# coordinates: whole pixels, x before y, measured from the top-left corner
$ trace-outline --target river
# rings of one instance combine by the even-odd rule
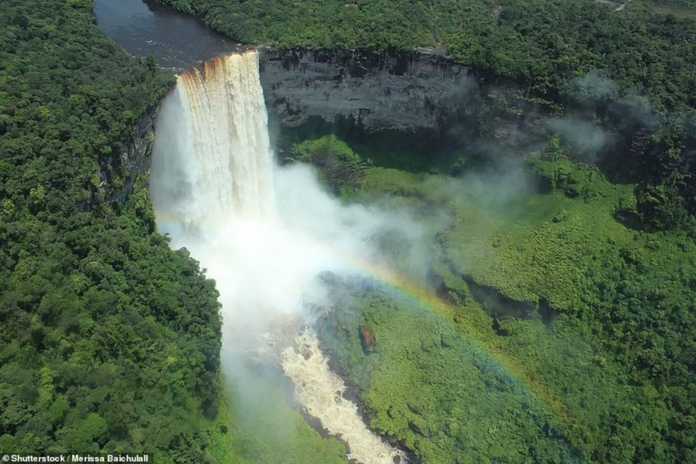
[[[95,0],[95,15],[100,29],[133,56],[142,57],[152,56],[161,67],[179,72],[196,64],[227,52],[238,50],[241,46],[210,30],[200,21],[192,17],[185,16],[151,1],[135,0]]]

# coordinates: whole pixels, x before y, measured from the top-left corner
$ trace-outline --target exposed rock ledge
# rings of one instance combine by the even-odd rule
[[[149,175],[151,163],[151,158],[155,137],[155,123],[159,109],[159,105],[151,108],[137,120],[133,128],[131,137],[114,148],[118,156],[111,158],[110,162],[101,164],[101,183],[102,197],[111,202],[124,203],[133,191],[136,183],[140,179]],[[104,191],[108,185],[108,190]]]
[[[261,80],[271,121],[282,129],[299,129],[318,126],[366,135],[385,133],[397,133],[428,144],[483,140],[510,146],[524,145],[540,128],[537,117],[539,109],[525,98],[524,91],[513,83],[490,83],[477,76],[468,68],[435,51],[378,52],[363,50],[321,50],[261,48]]]
[[[416,53],[388,54],[346,50],[337,51],[279,50],[265,49],[262,54],[261,77],[269,108],[280,117],[284,126],[293,127],[301,126],[313,116],[333,124],[338,118],[352,121],[370,133],[384,130],[411,131],[426,129],[441,131],[443,120],[464,103],[474,82],[465,67],[453,64],[443,57]]]

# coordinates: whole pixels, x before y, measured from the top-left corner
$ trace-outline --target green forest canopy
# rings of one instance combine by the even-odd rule
[[[167,241],[154,232],[154,219],[143,178],[133,178],[121,161],[136,122],[158,103],[173,82],[152,64],[130,59],[95,29],[89,0],[48,0],[41,2],[5,0],[0,18],[0,352],[0,448],[21,451],[155,451],[159,462],[206,462],[208,439],[198,421],[216,411],[220,324],[214,286],[184,252],[170,252]],[[245,42],[270,42],[285,46],[403,48],[417,46],[447,47],[454,57],[493,78],[511,78],[526,82],[536,97],[561,101],[565,81],[598,68],[628,91],[648,94],[657,111],[676,116],[647,138],[636,138],[635,150],[651,175],[642,186],[656,217],[675,214],[694,191],[694,167],[688,113],[694,109],[694,23],[648,12],[639,1],[623,15],[589,1],[379,1],[282,1],[179,0],[176,6],[203,16],[216,27]],[[574,308],[595,330],[606,330],[605,343],[630,370],[633,383],[645,386],[640,402],[625,405],[625,413],[611,420],[618,430],[606,440],[622,437],[654,459],[666,440],[679,456],[693,457],[693,343],[684,329],[693,326],[693,264],[670,259],[691,250],[691,242],[681,236],[639,235],[620,246],[603,238],[609,251],[571,261],[588,267],[589,289]],[[543,226],[557,243],[555,250],[567,249],[568,238],[587,231],[573,229],[576,218],[598,218],[592,203],[586,216],[574,211]],[[670,410],[669,425],[657,435],[644,424],[645,398],[656,403],[654,411]],[[529,272],[554,272],[555,259]],[[303,157],[313,159],[311,149],[327,144],[307,144]],[[552,163],[547,167],[554,175],[567,164],[565,159],[560,167]],[[631,448],[608,443],[607,453]],[[599,220],[611,220],[608,201]],[[521,242],[512,236],[512,250]]]
[[[357,389],[375,428],[402,443],[428,463],[475,462],[521,462],[532,455],[532,462],[573,462],[556,454],[565,439],[584,461],[603,463],[693,462],[696,457],[696,382],[696,340],[691,336],[696,326],[694,287],[696,241],[680,231],[654,232],[630,229],[617,220],[616,212],[635,199],[632,186],[610,183],[597,168],[571,161],[556,137],[525,166],[525,179],[547,186],[545,193],[527,189],[514,168],[495,173],[468,172],[463,178],[369,166],[355,177],[354,160],[365,156],[331,135],[295,145],[295,155],[314,164],[322,173],[321,179],[353,202],[408,208],[435,229],[429,272],[438,292],[453,307],[433,311],[448,320],[468,345],[473,339],[515,359],[522,372],[563,405],[544,427],[544,414],[523,415],[532,409],[501,406],[506,400],[489,396],[495,389],[475,389],[473,384],[482,380],[489,386],[498,385],[486,377],[496,370],[481,369],[477,376],[461,373],[468,368],[465,346],[448,353],[455,342],[446,334],[453,328],[428,312],[409,310],[410,300],[398,302],[370,286],[346,292],[338,279],[332,293],[341,310],[330,312],[319,325],[323,346],[337,367]],[[396,257],[409,247],[396,232],[383,248]],[[373,335],[369,351],[360,333],[367,327]],[[444,213],[452,222],[427,221]],[[540,312],[537,320],[528,312]],[[548,438],[562,439],[553,445]]]
[[[216,290],[186,253],[170,251],[167,240],[156,232],[145,179],[128,172],[124,160],[129,142],[135,135],[135,123],[155,107],[173,83],[170,76],[160,73],[153,64],[133,59],[99,32],[94,21],[91,0],[49,0],[38,2],[4,0],[0,14],[0,328],[0,450],[37,453],[86,452],[152,452],[160,462],[205,462],[207,440],[198,424],[204,414],[215,415],[220,342],[220,321]]]

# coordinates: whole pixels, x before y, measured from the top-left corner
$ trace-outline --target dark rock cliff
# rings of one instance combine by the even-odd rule
[[[272,124],[280,130],[311,132],[334,132],[361,137],[388,134],[396,135],[404,144],[432,149],[466,145],[490,148],[491,144],[509,148],[529,145],[544,131],[540,109],[526,99],[523,90],[510,83],[488,82],[468,69],[439,54],[422,51],[398,52],[377,52],[361,50],[281,50],[266,48],[261,50],[261,79]]]
[[[141,177],[149,175],[151,163],[151,158],[155,137],[155,122],[158,114],[159,106],[149,109],[135,124],[131,137],[114,149],[118,156],[111,158],[109,163],[102,163],[101,170],[101,183],[100,187],[102,198],[107,199],[111,202],[124,203],[132,192],[136,183]]]
[[[262,81],[270,109],[281,118],[283,125],[291,127],[303,125],[313,116],[333,124],[337,119],[349,120],[362,127],[368,132],[391,130],[410,132],[425,129],[440,132],[448,119],[466,104],[472,89],[476,85],[467,68],[449,63],[446,59],[435,55],[422,55],[415,53],[390,54],[344,50],[340,51],[268,50],[262,51],[261,66]]]

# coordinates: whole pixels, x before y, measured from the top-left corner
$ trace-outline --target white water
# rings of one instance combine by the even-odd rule
[[[165,189],[153,188],[153,200],[160,215],[170,215],[179,220],[185,219],[191,224],[204,229],[216,229],[223,225],[231,214],[239,218],[267,218],[274,213],[273,160],[267,128],[267,118],[262,90],[260,86],[256,53],[245,53],[215,59],[205,64],[203,70],[195,69],[179,76],[174,101],[166,100],[158,127],[157,152],[167,152],[163,157],[154,157],[158,162],[153,169],[153,185]],[[187,202],[171,202],[170,186],[178,191],[183,185],[170,183],[172,177],[182,182],[190,196]]]
[[[400,456],[399,462],[405,462],[404,456],[370,432],[359,413],[356,405],[344,397],[346,387],[341,378],[330,370],[327,359],[320,350],[319,342],[310,328],[295,339],[295,345],[285,349],[282,354],[282,362],[283,370],[296,386],[296,396],[309,414],[320,419],[324,428],[330,433],[341,437],[350,447],[350,458],[362,463],[393,464],[395,456]]]
[[[292,332],[315,317],[307,308],[331,302],[318,276],[324,271],[339,272],[351,271],[349,256],[365,261],[375,256],[370,244],[377,231],[402,225],[404,221],[399,216],[379,214],[361,207],[343,207],[321,189],[312,171],[304,166],[281,169],[274,165],[267,127],[267,115],[258,73],[258,56],[254,51],[216,59],[206,64],[202,70],[190,71],[179,77],[176,89],[164,102],[158,119],[151,180],[151,191],[160,230],[171,235],[173,248],[186,247],[216,281],[223,307],[223,365],[231,372],[232,382],[246,360],[267,350],[268,334],[276,331],[274,340],[286,340],[285,346],[275,346],[285,372],[295,385],[297,400],[309,414],[320,420],[324,428],[347,443],[352,457],[363,464],[389,463],[399,453],[384,443],[365,426],[354,404],[336,396],[345,389],[341,379],[330,371],[315,339]],[[297,346],[310,346],[312,357],[295,356]],[[286,345],[296,336],[295,348]],[[407,230],[417,230],[411,223]],[[286,333],[277,334],[278,327]]]

